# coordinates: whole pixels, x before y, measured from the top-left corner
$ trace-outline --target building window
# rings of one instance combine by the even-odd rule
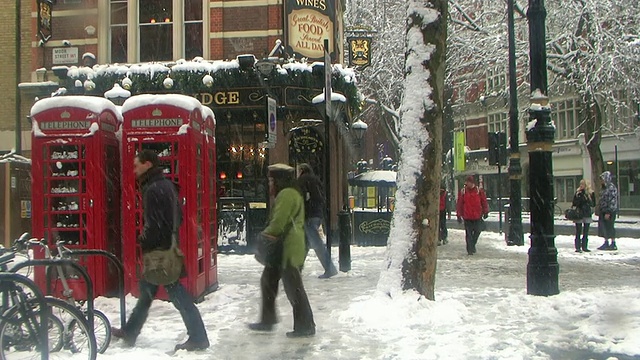
[[[199,56],[203,57],[203,5],[202,0],[185,0],[184,21],[184,53],[186,59],[192,59]]]
[[[605,122],[610,130],[615,133],[624,132],[629,132],[633,130],[636,113],[637,108],[634,108],[635,104],[633,100],[629,95],[629,92],[625,90],[614,90],[612,96],[605,104],[605,110],[606,118]]]
[[[552,103],[552,118],[556,125],[556,139],[575,139],[580,131],[579,130],[580,120],[579,116],[580,110],[577,99],[569,99],[567,100],[560,101]]]
[[[555,187],[557,199],[558,203],[570,203],[573,201],[573,197],[576,191],[580,181],[580,177],[573,176],[571,177],[555,177]]]
[[[172,60],[173,54],[173,17],[172,0],[141,0],[139,8],[139,51],[140,61],[144,62],[155,61],[163,61]]]
[[[110,58],[112,63],[123,63],[127,62],[127,0],[112,0],[110,6],[110,48],[111,54]]]
[[[129,0],[110,0],[110,63],[127,62],[169,61],[178,58],[191,59],[204,54],[204,0],[181,0],[176,3],[174,0],[140,0],[136,2]],[[132,38],[137,39],[137,44],[131,44],[127,42]],[[128,21],[133,18],[128,13],[135,14],[134,20]]]
[[[508,130],[507,126],[508,122],[508,115],[505,111],[501,113],[488,114],[487,118],[488,128],[488,132],[504,132],[508,134]]]
[[[501,92],[505,91],[507,82],[507,73],[505,69],[499,67],[497,68],[487,69],[486,90],[487,93],[497,92]]]

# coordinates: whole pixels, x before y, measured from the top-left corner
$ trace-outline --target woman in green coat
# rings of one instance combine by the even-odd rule
[[[305,245],[304,220],[304,201],[300,192],[295,183],[294,168],[284,164],[269,165],[269,185],[270,193],[276,197],[271,211],[268,225],[260,234],[269,241],[283,241],[281,259],[274,264],[266,264],[261,277],[262,310],[260,322],[249,324],[250,329],[258,331],[271,331],[278,321],[275,306],[279,282],[282,279],[285,292],[293,308],[294,330],[285,334],[289,337],[306,337],[315,335],[315,325],[312,312],[307,295],[302,282],[300,271],[304,263],[306,250]]]

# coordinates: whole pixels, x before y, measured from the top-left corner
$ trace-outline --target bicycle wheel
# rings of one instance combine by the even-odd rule
[[[39,339],[35,329],[39,329],[39,313],[35,312],[30,308],[23,309],[23,312],[18,306],[14,306],[6,311],[3,315],[0,324],[0,345],[1,343],[0,356],[1,359],[28,359],[34,356],[40,357],[39,344]],[[61,350],[63,346],[63,335],[64,327],[61,321],[51,314],[49,314],[48,325],[48,342],[50,354],[55,353]]]
[[[97,348],[93,332],[89,330],[86,320],[80,311],[62,300],[46,297],[46,302],[50,309],[50,318],[56,320],[50,320],[54,326],[59,325],[59,334],[55,341],[57,345],[53,346],[51,325],[49,335],[50,341],[49,346],[50,350],[49,359],[80,359],[95,360],[97,355]],[[4,341],[11,338],[12,332],[17,326],[9,326],[10,322],[6,321],[0,322],[0,338],[2,346],[0,346],[0,359],[15,360],[40,359],[39,342],[37,335],[32,329],[37,329],[39,307],[39,303],[33,298],[28,300],[27,318],[20,321],[24,326],[22,342],[18,346],[17,340],[8,343]],[[14,308],[21,305],[17,304]],[[18,310],[14,311],[19,314]]]
[[[103,354],[109,346],[111,339],[111,327],[110,322],[106,315],[100,311],[94,309],[94,332],[96,340],[97,348],[98,353]],[[83,309],[83,313],[86,317],[87,314],[86,309]]]
[[[84,359],[95,360],[97,355],[97,347],[95,335],[88,325],[87,321],[82,312],[72,305],[60,299],[47,297],[47,302],[51,309],[51,314],[60,319],[64,326],[63,349],[68,351],[73,355],[72,359]]]

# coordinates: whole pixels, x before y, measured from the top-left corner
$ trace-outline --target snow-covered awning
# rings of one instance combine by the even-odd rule
[[[392,187],[396,185],[397,172],[388,170],[372,170],[360,174],[349,180],[349,184],[353,186],[375,186]]]

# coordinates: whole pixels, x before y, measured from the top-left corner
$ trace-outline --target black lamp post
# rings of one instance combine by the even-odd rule
[[[326,204],[326,229],[325,233],[326,237],[326,245],[329,254],[331,254],[331,185],[330,177],[331,159],[331,147],[330,124],[333,120],[338,118],[338,116],[342,111],[347,99],[341,94],[332,92],[330,87],[322,93],[316,96],[311,101],[321,115],[324,121],[325,135],[325,158],[324,173]],[[327,112],[326,98],[330,98],[330,111]]]
[[[507,245],[516,245],[520,246],[524,245],[522,221],[521,211],[522,207],[521,185],[522,171],[520,159],[519,140],[518,104],[517,83],[517,75],[515,49],[515,39],[514,0],[508,0],[508,27],[509,57],[508,61],[509,69],[509,88],[510,100],[509,117],[510,155],[508,172],[510,184],[509,228],[507,236]]]
[[[540,295],[545,296],[559,294],[558,284],[559,266],[557,260],[557,250],[555,246],[554,223],[552,147],[554,141],[555,129],[551,122],[551,111],[548,105],[547,88],[547,71],[545,22],[546,12],[543,0],[529,0],[529,7],[527,13],[529,24],[531,91],[530,121],[526,133],[530,168],[529,177],[531,204],[531,246],[528,252],[529,260],[527,267],[527,293],[533,295]]]

